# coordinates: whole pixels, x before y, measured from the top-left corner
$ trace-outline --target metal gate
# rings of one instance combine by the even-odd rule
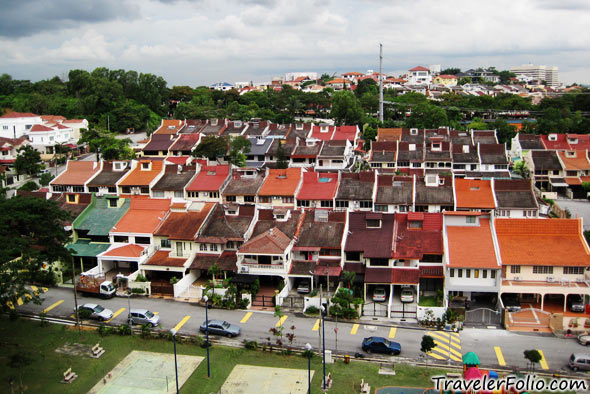
[[[303,297],[297,296],[288,296],[283,298],[282,307],[288,309],[295,310],[300,309],[302,310],[304,306],[304,301]]]
[[[387,316],[387,304],[378,303],[372,302],[367,303],[363,304],[362,312],[363,316],[388,317]]]
[[[252,306],[255,307],[274,307],[275,305],[275,297],[273,296],[261,295],[257,295],[252,302]]]
[[[391,316],[393,318],[417,318],[417,306],[414,304],[410,304],[402,303],[400,304],[392,305]]]
[[[501,315],[500,311],[495,310],[487,308],[479,308],[471,310],[465,310],[465,319],[464,323],[467,325],[501,325]]]
[[[154,295],[161,295],[174,296],[174,289],[172,285],[159,284],[155,283],[157,284],[152,283],[150,287],[151,287],[151,294]]]

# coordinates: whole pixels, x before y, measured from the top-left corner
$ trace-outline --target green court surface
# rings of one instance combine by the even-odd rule
[[[278,368],[255,366],[238,364],[233,369],[220,390],[220,394],[306,394],[308,391],[308,373],[307,369],[298,369]],[[311,376],[313,378],[314,372],[312,369]]]
[[[87,394],[155,394],[176,393],[176,388],[174,361],[174,355],[170,354],[138,351],[133,351],[122,360],[109,374],[95,385]],[[188,379],[204,358],[196,356],[177,355],[179,387]]]
[[[376,389],[375,393],[378,394],[439,394],[439,391],[431,389],[418,388],[406,387],[398,387],[388,386],[386,387],[381,387]]]

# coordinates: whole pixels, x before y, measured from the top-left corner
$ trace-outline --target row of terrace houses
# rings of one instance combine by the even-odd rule
[[[278,208],[295,209],[320,208],[330,210],[371,211],[388,213],[399,212],[435,212],[465,210],[488,212],[494,210],[499,217],[538,217],[541,207],[533,191],[531,181],[524,179],[466,179],[451,175],[429,174],[422,176],[393,175],[379,169],[354,173],[344,172],[326,173],[298,167],[283,169],[238,168],[223,164],[212,165],[203,160],[191,161],[187,164],[176,164],[166,159],[142,159],[129,161],[68,161],[66,169],[62,174],[50,182],[51,193],[96,193],[100,195],[139,196],[200,202],[236,204],[255,204],[263,208]]]
[[[496,308],[503,293],[515,294],[542,309],[547,305],[560,305],[565,310],[567,295],[590,295],[590,251],[583,236],[581,219],[498,218],[493,211],[452,211],[441,213],[414,212],[400,213],[334,211],[315,209],[266,208],[254,206],[132,197],[80,195],[76,201],[64,197],[63,204],[86,204],[72,224],[73,243],[68,246],[75,254],[77,263],[83,272],[117,279],[119,286],[132,286],[140,273],[148,279],[151,293],[188,297],[200,293],[195,283],[210,276],[210,267],[217,266],[224,277],[257,278],[262,288],[280,290],[282,298],[292,294],[302,280],[311,280],[314,287],[321,283],[327,291],[337,289],[343,271],[355,272],[354,284],[364,296],[366,305],[372,305],[371,296],[377,287],[386,289],[386,302],[378,305],[391,317],[400,311],[400,290],[410,288],[415,296],[414,301],[403,305],[406,312],[415,314],[420,298],[444,292],[446,300],[458,295]]]

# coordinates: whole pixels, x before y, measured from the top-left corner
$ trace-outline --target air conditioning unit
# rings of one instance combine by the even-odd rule
[[[520,282],[521,281],[521,277],[514,277],[514,281]]]
[[[546,280],[548,283],[552,283],[556,282],[556,279],[553,277],[547,277]]]
[[[241,266],[240,269],[240,273],[248,273],[249,271],[249,267],[245,266]]]

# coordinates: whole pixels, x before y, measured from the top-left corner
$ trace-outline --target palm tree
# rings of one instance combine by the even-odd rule
[[[348,288],[349,289],[350,289],[354,280],[356,275],[355,272],[345,271],[343,271],[342,274],[343,281],[345,282]]]
[[[530,175],[530,172],[525,163],[524,160],[520,160],[514,165],[513,170],[516,174],[520,175],[521,177],[525,179],[529,179]]]

